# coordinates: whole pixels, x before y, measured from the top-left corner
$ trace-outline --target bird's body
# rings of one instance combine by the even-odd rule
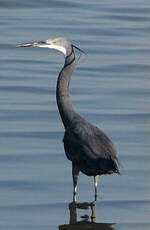
[[[74,111],[71,100],[70,101],[69,88],[70,78],[74,69],[76,65],[76,58],[74,50],[74,46],[70,42],[63,38],[57,38],[52,40],[48,39],[46,42],[32,43],[20,45],[18,46],[33,46],[53,48],[58,50],[64,53],[65,57],[65,63],[59,75],[57,82],[56,96],[59,112],[64,125],[65,131],[64,137],[63,139],[65,152],[67,157],[72,163],[72,173],[74,186],[73,195],[73,199],[76,200],[76,195],[78,176],[80,171],[88,176],[93,176],[95,185],[95,200],[97,196],[97,185],[98,175],[117,173],[119,173],[119,160],[115,149],[110,139],[99,129],[87,121]]]
[[[104,133],[97,128],[98,127],[93,126],[80,118],[79,119],[77,118],[71,128],[65,131],[64,138],[63,137],[64,146],[67,158],[73,162],[79,169],[82,172],[88,176],[93,176],[107,174],[118,173],[117,160],[116,156],[116,152],[112,144],[112,143]],[[90,128],[90,133],[89,131]]]

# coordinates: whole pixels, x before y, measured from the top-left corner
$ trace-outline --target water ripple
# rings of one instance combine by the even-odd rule
[[[16,44],[30,41],[45,40],[49,37],[62,36],[69,38],[73,43],[88,53],[88,58],[85,62],[81,60],[71,80],[71,92],[74,108],[85,118],[105,131],[113,141],[120,157],[123,168],[121,168],[121,176],[100,177],[99,193],[97,205],[97,223],[119,223],[111,227],[115,229],[149,229],[150,224],[149,219],[150,196],[149,169],[150,160],[149,153],[149,140],[150,134],[149,129],[150,111],[149,106],[150,84],[149,71],[150,73],[149,22],[150,4],[146,1],[135,0],[122,2],[118,0],[110,1],[88,1],[79,0],[75,1],[55,0],[50,1],[30,0],[23,1],[13,0],[0,0],[0,26],[1,30],[0,43],[1,54],[0,59],[1,68],[0,87],[0,143],[1,147],[0,156],[0,195],[1,199],[0,206],[1,215],[0,228],[8,230],[29,229],[56,229],[64,224],[69,223],[69,212],[68,205],[72,199],[72,187],[71,164],[65,157],[62,140],[64,130],[58,112],[55,96],[56,79],[63,64],[64,60],[60,53],[44,49],[16,49]],[[78,201],[91,201],[93,197],[93,180],[81,174],[79,180]],[[88,210],[79,210],[83,213],[76,216],[87,215]]]

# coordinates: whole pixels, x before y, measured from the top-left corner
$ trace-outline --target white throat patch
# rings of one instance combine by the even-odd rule
[[[50,45],[49,48],[55,49],[61,52],[66,56],[66,49],[64,47],[55,45]]]
[[[66,49],[65,48],[61,46],[48,44],[44,44],[44,46],[42,45],[38,47],[44,48],[48,48],[57,50],[63,53],[65,57],[66,55]]]

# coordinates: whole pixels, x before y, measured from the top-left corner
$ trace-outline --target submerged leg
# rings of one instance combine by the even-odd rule
[[[75,165],[77,164],[72,163],[72,170],[73,184],[73,201],[77,202],[76,201],[76,197],[77,187],[77,183],[79,174],[79,170],[77,166]]]
[[[94,180],[95,194],[95,202],[97,199],[97,191],[98,179],[98,175],[96,175],[95,177],[94,175]]]

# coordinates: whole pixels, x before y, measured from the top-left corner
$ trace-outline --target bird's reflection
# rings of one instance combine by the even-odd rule
[[[81,203],[71,202],[73,203],[69,203],[68,208],[69,206],[70,218],[69,224],[61,225],[59,226],[59,230],[77,230],[75,229],[82,230],[103,230],[116,230],[111,226],[114,224],[102,223],[96,223],[96,202],[88,203]],[[90,208],[91,210],[91,216],[85,214],[81,216],[80,215],[80,219],[78,222],[77,213],[77,209],[87,210]]]

